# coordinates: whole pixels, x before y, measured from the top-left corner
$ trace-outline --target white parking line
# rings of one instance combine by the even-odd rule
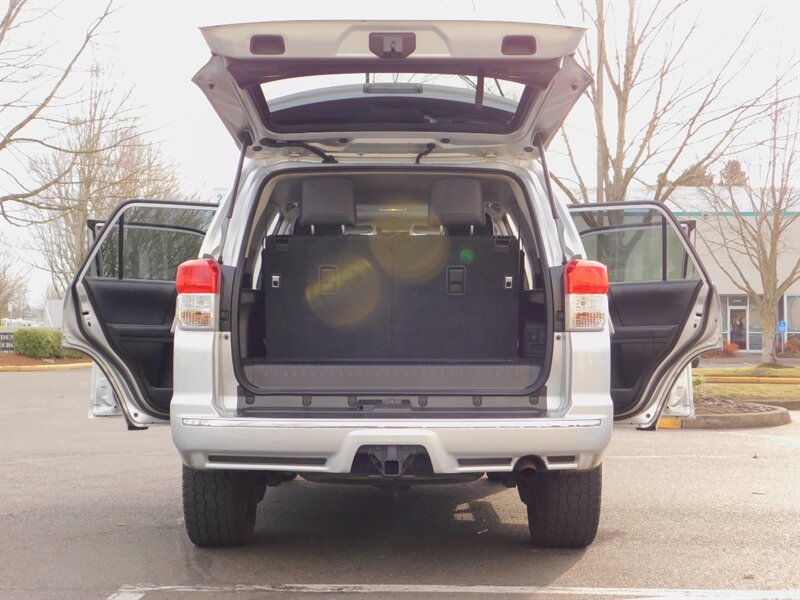
[[[109,596],[107,600],[139,600],[144,597],[145,594],[142,592],[137,592],[119,591]]]
[[[691,454],[654,455],[646,455],[642,454],[636,455],[618,455],[608,454],[604,456],[604,460],[625,459],[637,460],[644,459],[689,459],[693,460],[702,459],[713,459],[730,460],[734,459],[749,460],[753,459],[752,452],[747,454],[725,455]]]
[[[560,596],[580,598],[599,597],[634,598],[640,600],[796,600],[800,599],[800,589],[786,590],[736,590],[680,589],[616,588],[525,586],[495,586],[487,585],[465,586],[452,585],[338,584],[294,584],[268,585],[240,585],[222,586],[148,585],[122,586],[116,593],[111,595],[107,600],[139,600],[150,592],[159,592],[167,594],[186,593],[211,594],[215,595],[253,592],[282,594],[295,593],[319,593],[324,594],[339,593],[384,595],[389,594],[418,594],[422,595],[443,594],[476,594],[505,596],[522,595],[530,597],[545,596]]]

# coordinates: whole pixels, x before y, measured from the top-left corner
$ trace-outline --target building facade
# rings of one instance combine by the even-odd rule
[[[694,230],[692,237],[695,246],[718,289],[721,301],[723,338],[725,343],[735,343],[742,352],[760,352],[767,341],[763,337],[763,326],[759,300],[748,296],[737,283],[747,281],[759,297],[763,296],[761,276],[754,264],[740,253],[733,250],[727,253],[725,246],[735,246],[742,241],[735,239],[735,217],[730,213],[716,210],[706,201],[704,192],[692,187],[678,189],[667,204],[679,219],[691,223]],[[800,346],[800,282],[796,282],[780,299],[775,328],[775,339],[770,342],[782,351],[790,340]],[[778,281],[782,282],[791,271],[800,256],[800,218],[781,236],[778,253]],[[748,200],[743,190],[739,190],[737,205],[742,207],[740,217],[755,223],[756,212],[747,212]],[[781,321],[787,326],[785,332],[778,333]]]

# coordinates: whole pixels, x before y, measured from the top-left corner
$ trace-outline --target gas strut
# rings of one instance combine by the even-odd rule
[[[247,149],[252,143],[252,136],[247,132],[242,133],[242,144],[236,171],[230,198],[221,234],[219,245],[219,252],[218,263],[223,264],[223,259],[222,255],[236,200],[238,195],[238,190],[240,183],[242,171]]]
[[[538,149],[543,171],[545,187],[549,202],[553,219],[554,219],[562,254],[562,263],[565,264],[569,261],[565,251],[564,244],[563,225],[559,218],[556,206],[556,201],[552,187],[551,178],[546,158],[543,138],[541,134],[537,133],[534,137],[534,143]]]

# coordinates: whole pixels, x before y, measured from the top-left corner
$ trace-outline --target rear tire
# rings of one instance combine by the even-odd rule
[[[195,470],[184,465],[182,478],[183,509],[185,526],[188,536],[194,545],[205,547],[232,546],[242,545],[252,541],[256,514],[256,507],[264,492],[264,483],[260,473],[243,471]]]
[[[534,543],[539,546],[557,548],[579,548],[588,546],[595,538],[598,528],[601,507],[602,467],[598,466],[592,470],[583,472],[569,471],[546,471],[538,473],[528,489],[520,492],[520,497],[526,499],[530,534]]]

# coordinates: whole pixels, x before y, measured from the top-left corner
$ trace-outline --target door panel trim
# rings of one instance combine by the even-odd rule
[[[651,368],[638,377],[635,385],[630,388],[614,388],[618,389],[628,389],[639,388],[640,398],[633,402],[632,406],[628,407],[618,415],[615,414],[615,418],[625,418],[627,414],[637,413],[644,404],[643,412],[647,410],[648,397],[647,392],[650,385],[647,380],[652,380],[662,364],[662,360],[670,356],[680,342],[681,334],[681,322],[686,328],[686,324],[691,318],[691,314],[695,309],[702,286],[702,280],[697,280],[696,285],[691,297],[687,303],[687,307],[681,316],[677,324],[668,328],[674,330],[672,342],[652,359]],[[660,287],[670,282],[652,282]],[[616,324],[615,326],[615,334],[610,341],[613,347],[616,334]],[[654,342],[655,337],[651,336],[646,339]],[[647,329],[647,327],[637,327],[638,330]],[[621,328],[624,332],[625,327]]]

